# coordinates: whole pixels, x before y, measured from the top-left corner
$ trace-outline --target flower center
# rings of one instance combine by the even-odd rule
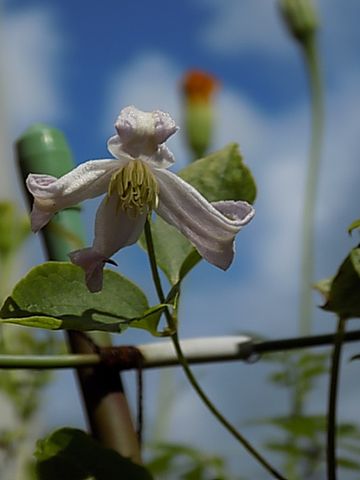
[[[108,197],[115,193],[118,195],[117,209],[121,209],[120,208],[132,216],[136,216],[152,210],[158,206],[158,198],[159,188],[155,177],[149,166],[144,162],[138,159],[130,160],[128,164],[117,171],[112,176],[109,184],[108,193]]]

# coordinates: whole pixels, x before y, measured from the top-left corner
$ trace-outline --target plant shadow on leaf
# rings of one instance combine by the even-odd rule
[[[11,296],[6,299],[1,311],[2,320],[7,320],[13,324],[24,325],[57,330],[58,329],[87,331],[88,330],[96,330],[112,332],[119,332],[122,328],[126,328],[131,322],[139,319],[128,319],[124,317],[106,313],[100,310],[92,309],[84,310],[81,315],[59,315],[55,317],[48,316],[41,312],[31,312],[21,309]]]

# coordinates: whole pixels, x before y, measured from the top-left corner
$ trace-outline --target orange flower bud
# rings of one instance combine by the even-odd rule
[[[210,102],[214,92],[218,89],[219,83],[215,77],[207,73],[200,70],[190,70],[185,76],[183,82],[183,91],[185,95],[189,102]]]
[[[213,130],[213,116],[214,118],[212,96],[218,88],[219,83],[215,77],[207,73],[200,70],[190,70],[185,76],[182,85],[185,100],[184,105],[184,121],[188,144],[196,159],[205,155],[211,143]]]

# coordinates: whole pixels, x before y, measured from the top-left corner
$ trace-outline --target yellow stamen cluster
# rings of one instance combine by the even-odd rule
[[[118,201],[117,208],[123,210],[132,216],[136,216],[152,210],[157,207],[159,188],[155,177],[149,166],[144,162],[138,159],[129,161],[127,165],[123,167],[112,175],[109,185],[108,192],[109,197],[115,193],[118,195]]]

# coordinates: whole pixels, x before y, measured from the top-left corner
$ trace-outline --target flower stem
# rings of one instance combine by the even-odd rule
[[[241,445],[274,477],[280,480],[285,480],[285,478],[270,465],[260,454],[233,426],[221,413],[210,400],[198,383],[182,351],[176,328],[176,320],[167,308],[165,314],[169,329],[175,329],[171,337],[179,362],[190,384],[203,402],[209,410],[232,436],[236,438]],[[162,287],[157,265],[150,224],[147,218],[145,225],[145,235],[148,254],[153,280],[160,302],[164,304],[165,296]]]
[[[328,405],[327,426],[327,464],[328,480],[336,480],[337,477],[336,472],[336,416],[337,396],[338,390],[339,372],[341,353],[345,330],[345,325],[346,319],[339,316],[337,330],[332,357]]]
[[[165,304],[165,296],[162,288],[161,281],[158,270],[157,265],[155,252],[150,224],[149,219],[146,219],[144,230],[148,255],[149,260],[152,274],[152,276],[155,287],[160,303]],[[167,309],[168,314],[170,313]]]
[[[302,248],[300,310],[300,334],[305,335],[310,334],[312,321],[312,287],[314,267],[314,238],[315,224],[316,198],[319,176],[323,127],[323,93],[321,76],[316,45],[314,38],[310,38],[308,42],[304,45],[304,51],[305,59],[308,70],[309,82],[311,93],[311,114],[312,118],[311,135],[311,140],[309,154],[309,160],[306,178],[305,197],[304,201],[302,227]]]

